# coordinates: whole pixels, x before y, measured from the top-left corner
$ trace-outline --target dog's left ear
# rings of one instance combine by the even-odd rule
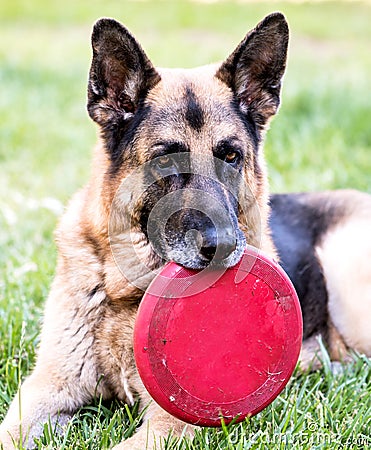
[[[160,76],[135,38],[121,23],[109,18],[104,18],[97,21],[93,28],[92,40],[93,57],[89,75],[88,92],[88,110],[90,117],[102,127],[103,135],[108,140],[114,140],[115,135],[124,132],[126,126],[135,115],[140,100],[144,98],[149,90],[159,82]]]
[[[215,75],[230,87],[236,95],[242,112],[249,113],[259,128],[263,129],[269,118],[276,113],[280,102],[281,79],[285,71],[289,33],[288,26],[284,16],[280,13],[274,13],[268,16],[251,31],[246,36],[236,49],[221,66]]]

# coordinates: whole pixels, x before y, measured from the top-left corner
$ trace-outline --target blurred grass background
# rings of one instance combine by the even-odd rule
[[[371,192],[371,114],[370,91],[371,56],[371,2],[230,2],[73,0],[1,0],[0,9],[0,289],[0,418],[4,413],[21,377],[26,374],[33,362],[43,302],[48,291],[55,267],[55,252],[53,232],[58,217],[71,194],[88,180],[91,150],[96,139],[96,130],[85,112],[87,75],[90,62],[90,33],[93,22],[99,17],[110,16],[122,21],[137,37],[156,66],[189,67],[224,59],[250,29],[269,12],[280,10],[287,16],[291,31],[289,62],[283,88],[282,107],[268,134],[265,149],[270,171],[272,191],[316,190],[351,187]]]

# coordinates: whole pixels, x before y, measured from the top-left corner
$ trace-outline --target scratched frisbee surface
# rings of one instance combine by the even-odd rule
[[[155,279],[144,296],[138,312],[134,333],[134,352],[139,373],[145,386],[155,401],[171,414],[184,421],[204,426],[220,426],[222,416],[226,424],[234,419],[238,422],[247,416],[256,414],[273,401],[287,383],[295,367],[300,352],[302,336],[302,322],[300,306],[294,288],[284,271],[275,263],[252,248],[248,248],[239,264],[223,272],[209,271],[198,272],[189,270],[170,262]]]

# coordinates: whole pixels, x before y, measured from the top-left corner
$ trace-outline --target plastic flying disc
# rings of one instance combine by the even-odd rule
[[[290,377],[298,360],[302,338],[302,318],[298,298],[291,282],[281,267],[254,248],[247,248],[242,259],[235,267],[222,271],[211,270],[195,271],[184,268],[174,263],[168,263],[147,289],[139,308],[134,331],[134,351],[138,371],[146,388],[156,402],[166,411],[184,421],[203,426],[220,426],[222,421],[241,421],[247,416],[256,414],[270,404],[283,389]]]

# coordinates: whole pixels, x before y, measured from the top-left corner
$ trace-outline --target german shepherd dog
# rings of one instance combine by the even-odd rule
[[[92,36],[93,56],[88,87],[88,109],[90,116],[100,127],[100,139],[95,151],[91,179],[87,186],[74,196],[57,230],[58,257],[57,271],[47,303],[36,365],[32,373],[24,382],[0,428],[0,443],[8,450],[22,442],[28,449],[33,447],[33,439],[42,433],[44,423],[65,424],[77,409],[99,396],[104,399],[116,398],[131,405],[138,398],[143,408],[149,404],[143,425],[134,436],[116,447],[120,449],[153,449],[171,430],[176,436],[183,432],[184,425],[152,402],[138,375],[134,361],[132,335],[138,305],[145,289],[165,262],[171,260],[189,268],[204,269],[210,265],[228,268],[239,262],[246,244],[257,247],[273,258],[279,258],[293,280],[300,296],[304,319],[303,361],[309,362],[314,355],[317,335],[322,335],[332,359],[344,358],[349,348],[371,355],[371,305],[370,246],[371,201],[368,195],[350,191],[316,194],[268,195],[266,170],[262,149],[264,133],[270,118],[276,113],[280,102],[281,80],[285,69],[289,30],[283,14],[275,13],[268,16],[252,30],[222,64],[187,70],[155,69],[133,36],[119,22],[103,18],[95,24]]]

